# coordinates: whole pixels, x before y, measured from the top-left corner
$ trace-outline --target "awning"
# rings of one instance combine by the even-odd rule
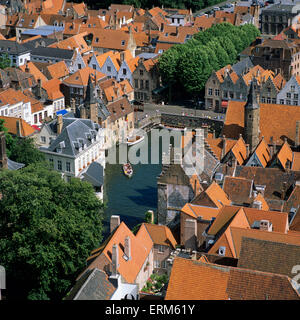
[[[228,101],[222,101],[221,106],[222,107],[226,108],[228,105]]]
[[[56,115],[66,115],[64,114],[68,113],[68,111],[64,109],[58,111],[57,110]]]

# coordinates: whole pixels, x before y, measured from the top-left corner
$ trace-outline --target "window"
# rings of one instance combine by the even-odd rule
[[[294,94],[294,99],[298,99],[298,94]]]
[[[295,86],[291,86],[291,92],[294,92],[295,90]]]
[[[138,88],[138,79],[135,79],[135,88]]]
[[[143,76],[143,70],[140,70],[140,76]]]
[[[92,64],[93,69],[96,69],[96,64]]]
[[[293,104],[297,106],[298,105],[298,101],[296,99],[295,101],[294,99]]]
[[[149,81],[147,80],[146,79],[145,84],[146,89],[149,89]]]
[[[267,97],[267,103],[270,104],[271,102],[271,98],[269,97]]]
[[[62,161],[60,160],[58,160],[58,170],[60,170],[61,172],[62,168]]]
[[[72,171],[71,170],[70,162],[66,162],[66,171],[68,172]]]
[[[276,98],[272,98],[272,104],[276,104]]]
[[[126,75],[127,71],[124,67],[123,70],[123,75]]]
[[[78,65],[78,69],[81,69],[82,67],[80,63]]]
[[[125,44],[125,40],[122,40],[121,43],[122,46],[126,45]]]
[[[211,96],[213,91],[212,88],[209,88],[208,91],[208,95]]]
[[[46,143],[46,137],[45,136],[41,136],[41,141],[42,143]]]
[[[290,100],[286,100],[286,104],[289,105],[291,105],[291,101]]]
[[[155,260],[154,263],[154,268],[160,268],[160,261],[159,260]]]
[[[162,245],[158,245],[158,251],[159,253],[163,253],[164,251],[164,246]]]
[[[37,114],[35,114],[34,117],[34,122],[36,125],[37,121]]]
[[[280,99],[280,104],[284,104],[284,99]]]
[[[215,96],[219,96],[219,92],[220,93],[219,89],[215,89]]]
[[[291,93],[287,93],[286,96],[287,98],[291,98]]]
[[[49,159],[50,167],[53,168],[54,168],[54,163],[53,159]]]
[[[224,98],[227,98],[228,96],[228,92],[226,91],[225,90],[223,94]]]
[[[140,80],[140,87],[142,90],[144,86],[143,81],[144,80]]]
[[[109,65],[107,68],[108,73],[109,72],[111,72],[111,67]]]
[[[262,97],[261,100],[262,103],[265,103],[265,97]]]

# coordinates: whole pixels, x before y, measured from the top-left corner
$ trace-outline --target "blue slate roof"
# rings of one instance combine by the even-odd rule
[[[87,170],[83,175],[84,179],[82,180],[90,182],[94,187],[101,187],[104,183],[104,178],[103,174],[104,170],[102,165],[101,164],[97,162],[92,162],[94,163],[91,163]]]
[[[46,26],[42,26],[32,29],[28,29],[23,31],[22,34],[27,35],[31,35],[35,36],[36,35],[47,36],[52,34],[55,32],[59,32],[64,31],[64,27],[55,26],[51,26],[47,25]]]
[[[40,150],[43,151],[47,151],[56,152],[60,154],[66,155],[75,156],[81,152],[79,148],[89,147],[92,143],[91,139],[96,139],[97,133],[101,126],[88,119],[67,118],[63,117],[63,125],[61,134],[57,136],[56,140],[53,140],[48,148],[41,147]],[[57,118],[47,125],[48,127],[53,133],[57,133]]]

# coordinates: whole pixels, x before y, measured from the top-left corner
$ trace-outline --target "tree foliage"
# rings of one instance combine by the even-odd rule
[[[45,157],[43,153],[36,148],[34,144],[34,140],[31,138],[18,138],[15,143],[14,143],[10,149],[10,158],[11,160],[25,164],[26,166],[35,163],[45,161]]]
[[[5,133],[6,143],[6,148],[7,156],[10,157],[11,155],[11,151],[10,151],[14,146],[16,142],[16,141],[8,131],[6,127],[4,125],[5,121],[4,119],[0,119],[0,132],[4,132]]]
[[[174,87],[183,89],[185,93],[192,97],[196,97],[205,86],[205,84],[213,71],[216,71],[228,64],[234,64],[237,60],[238,54],[250,45],[260,34],[258,29],[252,25],[235,26],[228,23],[215,24],[210,28],[202,32],[195,34],[192,39],[183,44],[173,46],[162,54],[158,64],[161,76],[164,83],[171,83]]]
[[[91,185],[78,179],[74,178],[68,183],[63,180],[60,174],[51,170],[44,164],[38,163],[17,171],[10,171],[6,170],[0,172],[0,191],[3,196],[0,202],[0,250],[1,264],[6,268],[7,280],[10,285],[8,289],[8,298],[49,299],[61,299],[69,288],[76,276],[85,266],[85,261],[91,250],[101,243],[102,235],[103,203],[97,198]]]
[[[9,54],[5,54],[1,56],[0,57],[0,69],[4,69],[11,66],[11,61],[8,55]]]

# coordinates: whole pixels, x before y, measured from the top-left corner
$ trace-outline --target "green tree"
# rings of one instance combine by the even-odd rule
[[[225,50],[228,56],[229,60],[229,64],[233,64],[236,62],[237,58],[237,52],[235,48],[235,47],[230,39],[231,38],[225,37],[217,37],[216,40],[220,43],[221,47]]]
[[[7,280],[10,284],[7,293],[8,299],[18,298],[39,299],[61,299],[69,288],[78,274],[85,266],[85,261],[91,250],[101,243],[102,237],[103,203],[97,198],[91,185],[76,178],[71,179],[69,183],[64,181],[59,173],[51,170],[45,165],[40,163],[32,165],[17,171],[0,171],[0,191],[3,195],[0,207],[0,250],[1,264],[6,268]]]
[[[26,166],[30,164],[45,161],[45,157],[43,153],[36,148],[34,144],[34,140],[31,138],[18,138],[15,143],[10,150],[11,152],[11,160],[25,164]]]
[[[4,124],[5,124],[5,120],[4,119],[0,119],[0,132],[4,132],[5,133],[6,143],[6,149],[7,155],[10,159],[11,154],[11,150],[14,146],[16,143],[16,139],[10,134],[9,133],[7,129]]]
[[[5,54],[1,56],[0,57],[0,68],[3,69],[4,69],[11,66],[11,61],[8,55],[9,54]]]
[[[208,78],[211,74],[213,70],[212,66],[210,64],[209,59],[204,47],[197,48],[193,48],[187,51],[182,57],[179,63],[178,68],[180,72],[180,80],[182,85],[186,91],[193,96],[197,96],[201,90],[205,87],[205,84]]]
[[[206,46],[210,48],[214,52],[217,59],[218,63],[221,68],[225,66],[231,62],[227,53],[224,49],[220,44],[216,38],[212,40],[208,42]]]

